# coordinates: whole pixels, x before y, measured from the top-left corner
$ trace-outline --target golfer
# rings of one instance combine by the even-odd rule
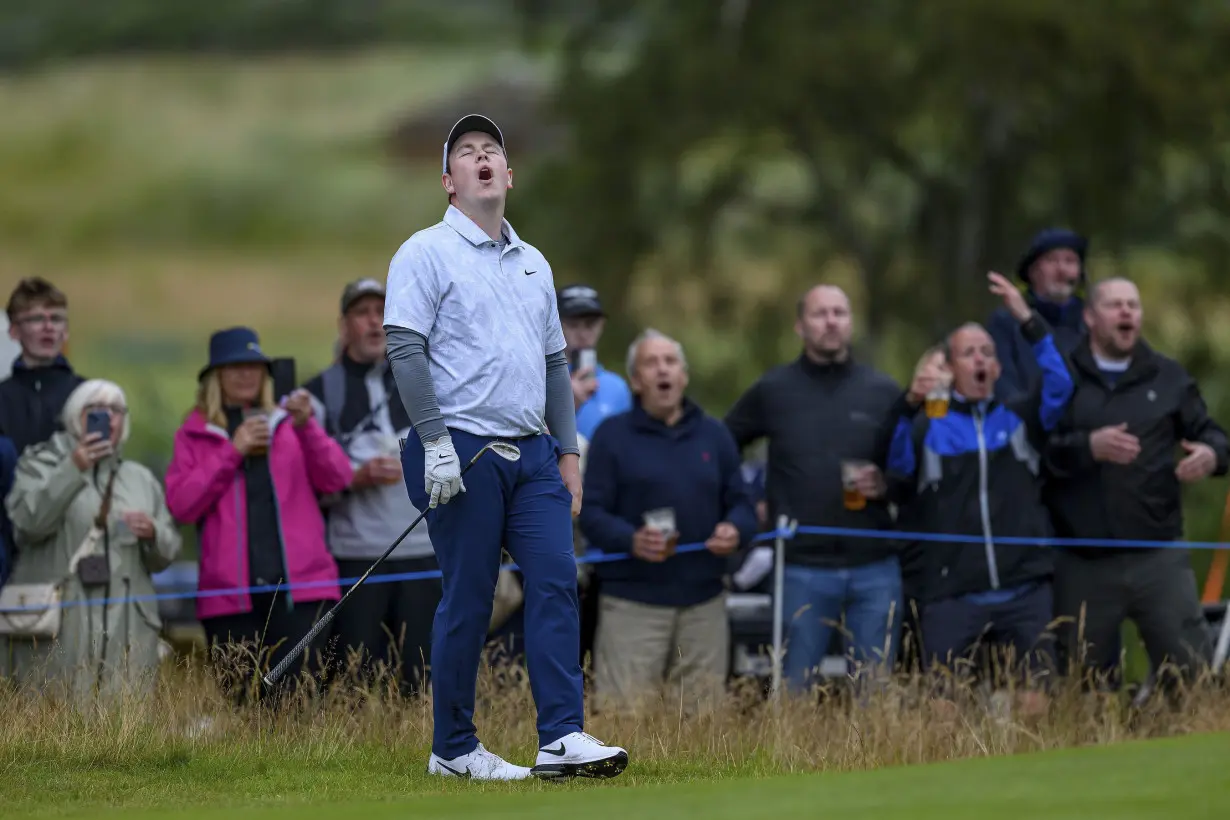
[[[542,253],[522,240],[503,216],[512,178],[501,130],[487,117],[469,114],[453,125],[444,146],[442,183],[450,202],[442,221],[411,236],[390,261],[384,319],[391,367],[414,431],[403,449],[403,472],[411,501],[423,510],[442,574],[443,596],[434,619],[431,657],[434,733],[428,773],[490,780],[616,776],[627,766],[627,753],[585,734],[572,516],[579,514],[582,493],[573,398],[551,268]],[[533,769],[509,763],[479,744],[473,719],[478,668],[487,633],[503,547],[508,549],[524,575],[527,662],[537,714],[539,752]],[[460,467],[493,438],[513,443],[522,451],[519,461],[483,457],[461,479]]]

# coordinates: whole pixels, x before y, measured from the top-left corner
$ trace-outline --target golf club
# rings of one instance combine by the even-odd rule
[[[267,686],[274,685],[311,642],[333,619],[337,612],[350,596],[393,551],[401,542],[427,514],[428,510],[424,510],[368,569],[359,579],[325,614],[298,643],[290,653],[262,679]],[[501,441],[492,441],[480,449],[470,460],[461,471],[462,477],[475,464],[484,453],[491,451],[507,461],[518,461],[521,455],[519,449],[515,445]]]

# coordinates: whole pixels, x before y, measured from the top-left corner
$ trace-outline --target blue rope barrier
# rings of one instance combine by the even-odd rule
[[[1099,539],[1045,538],[993,536],[993,542],[997,545],[1016,545],[1061,548],[1132,548],[1147,549],[1160,548],[1183,549],[1230,549],[1229,542],[1165,541]],[[800,534],[892,540],[984,544],[986,539],[980,535],[961,535],[888,530],[803,526],[799,526],[795,532]]]
[[[256,594],[283,592],[328,587],[345,587],[358,582],[361,576],[335,580],[303,582],[291,584],[263,585],[210,590],[193,590],[122,597],[89,599],[60,602],[57,606],[61,609],[84,606],[106,606],[129,603],[222,597],[244,594]],[[443,574],[438,569],[416,572],[372,575],[364,583],[368,585],[440,578]],[[631,556],[625,553],[576,556],[577,564],[604,563],[631,560]],[[781,536],[790,537],[789,531],[772,531],[759,534],[752,539],[753,544],[773,540]],[[675,553],[697,552],[706,549],[703,542],[678,545]],[[14,613],[44,611],[45,606],[8,608],[2,609],[0,613]],[[501,565],[501,570],[519,570],[518,564]]]
[[[150,602],[283,592],[326,587],[344,587],[359,582],[357,577],[336,580],[242,587],[212,590],[192,590],[115,598],[90,599],[59,602],[58,607],[99,606],[140,602]],[[798,534],[886,540],[985,544],[983,536],[832,527],[799,526],[793,529],[771,531],[759,534],[752,539],[753,544],[776,540],[780,537],[789,540]],[[1228,542],[1207,542],[1007,537],[997,536],[993,540],[996,545],[1019,545],[1058,548],[1217,549],[1230,548]],[[365,584],[393,583],[442,577],[439,569],[419,572],[372,575]],[[631,556],[625,553],[576,556],[577,564],[592,564],[631,560]],[[683,554],[705,550],[703,542],[678,545],[675,552]],[[5,613],[42,611],[44,607],[24,607],[0,610]],[[514,563],[501,566],[501,570],[518,570],[519,566]]]

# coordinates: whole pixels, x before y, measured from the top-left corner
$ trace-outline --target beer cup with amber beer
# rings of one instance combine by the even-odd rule
[[[951,373],[946,364],[944,350],[938,347],[933,347],[923,354],[916,366],[915,378],[929,371],[935,378],[935,382],[924,398],[924,412],[928,418],[937,419],[946,416],[949,408],[952,378]]]
[[[862,472],[869,466],[869,462],[856,460],[844,460],[841,464],[844,507],[848,510],[855,511],[864,509],[866,505],[866,499],[859,490],[857,486],[858,479]]]
[[[950,401],[950,386],[945,382],[939,384],[926,394],[925,401],[925,412],[927,417],[933,419],[943,418],[947,415]]]

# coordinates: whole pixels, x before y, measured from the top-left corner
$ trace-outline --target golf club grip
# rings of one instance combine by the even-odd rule
[[[265,684],[271,686],[279,680],[292,663],[298,658],[305,648],[332,620],[337,610],[336,606],[330,609],[308,632],[295,647],[264,679]]]
[[[385,552],[343,596],[326,613],[297,644],[291,652],[264,677],[264,683],[270,687],[283,676],[285,672],[317,635],[332,621],[336,613],[347,599],[393,551],[418,524],[426,517],[426,509],[410,524],[397,540],[390,545]],[[462,476],[472,467],[487,448],[484,447],[469,461],[461,471]]]

